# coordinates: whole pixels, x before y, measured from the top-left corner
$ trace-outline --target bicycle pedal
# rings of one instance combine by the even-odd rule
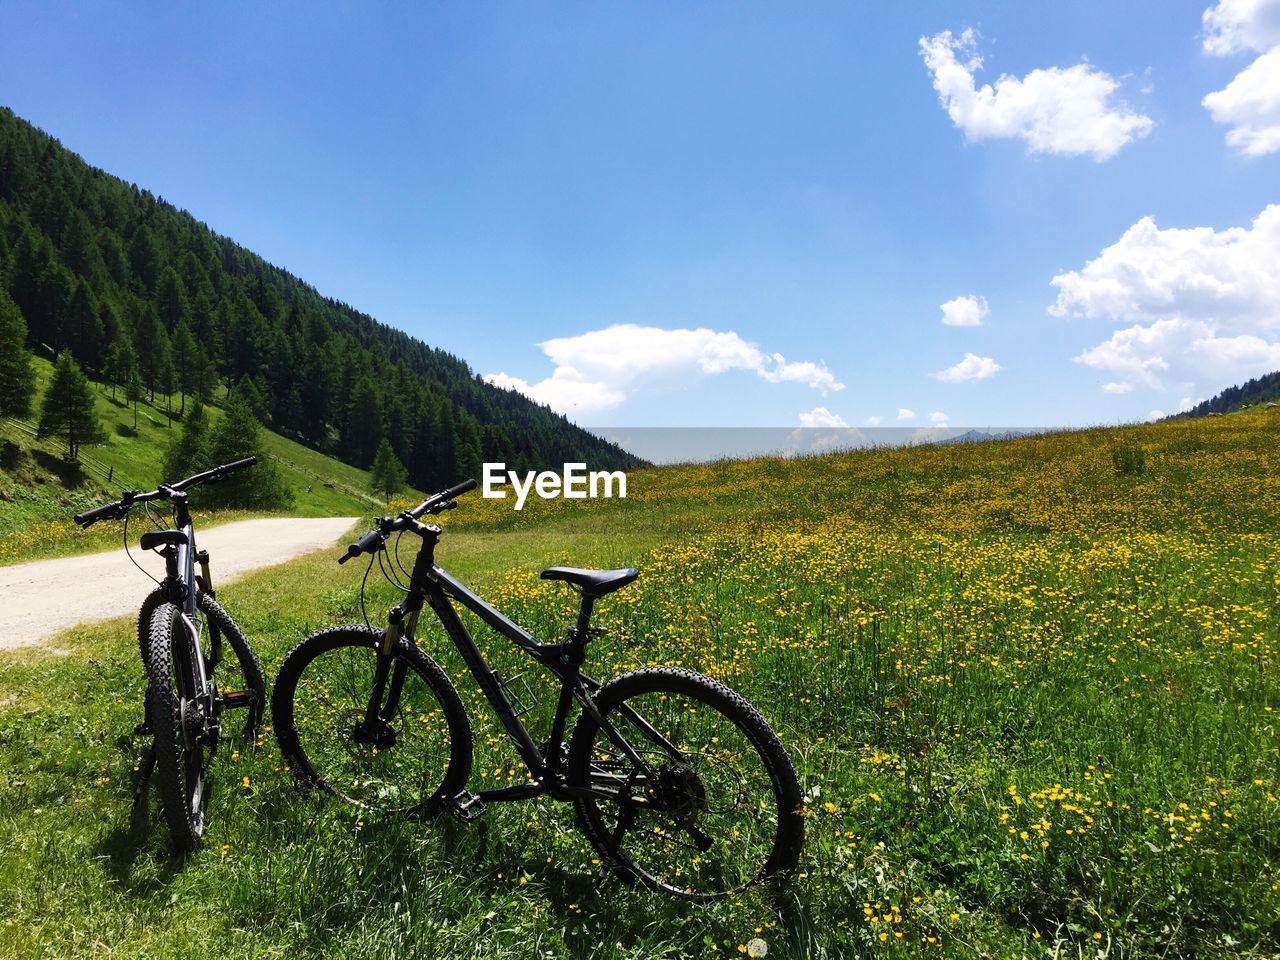
[[[447,801],[447,806],[451,813],[464,823],[470,823],[480,818],[487,811],[487,804],[478,796],[468,791],[464,791]]]
[[[223,709],[236,709],[248,707],[256,703],[257,698],[255,692],[250,690],[224,691],[221,696]]]
[[[144,720],[136,725],[133,731],[133,736],[138,737],[150,736],[152,732],[149,722]]]

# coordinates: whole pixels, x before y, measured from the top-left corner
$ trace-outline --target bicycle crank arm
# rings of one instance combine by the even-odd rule
[[[693,823],[682,822],[677,820],[678,825],[689,835],[699,852],[705,852],[710,849],[714,842],[712,838],[702,831]]]

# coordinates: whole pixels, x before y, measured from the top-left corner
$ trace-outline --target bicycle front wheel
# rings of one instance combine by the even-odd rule
[[[217,746],[218,728],[200,683],[195,658],[199,655],[191,633],[177,606],[165,602],[156,608],[150,624],[147,664],[148,678],[147,715],[155,740],[155,767],[153,778],[161,797],[163,811],[177,853],[186,853],[196,848],[203,833],[208,793],[208,769]]]
[[[568,757],[571,785],[591,792],[575,800],[579,826],[608,865],[622,877],[688,899],[713,901],[794,869],[803,841],[802,799],[795,771],[781,742],[760,714],[743,698],[719,682],[685,669],[655,666],[625,674],[606,684],[593,699],[600,719],[584,711],[575,728]]]
[[[207,650],[212,647],[215,635],[231,648],[239,673],[227,684],[219,684],[219,699],[221,712],[232,710],[243,711],[243,720],[238,723],[240,734],[249,741],[255,740],[263,721],[266,707],[265,682],[259,662],[246,637],[230,615],[208,592],[201,590],[197,598],[197,614]],[[145,670],[150,655],[151,623],[156,610],[167,602],[168,588],[162,587],[154,590],[145,598],[138,617],[138,636],[141,659]],[[234,722],[223,715],[220,726],[234,732]],[[207,663],[211,676],[218,672],[213,663]],[[225,648],[221,653],[226,658]]]
[[[304,784],[316,786],[355,805],[385,813],[418,816],[432,815],[465,787],[472,763],[471,727],[462,701],[443,670],[417,646],[401,638],[387,655],[379,652],[385,635],[377,629],[351,625],[322,630],[303,641],[288,654],[274,685],[271,717],[285,761]],[[380,670],[385,671],[380,692],[376,693]]]

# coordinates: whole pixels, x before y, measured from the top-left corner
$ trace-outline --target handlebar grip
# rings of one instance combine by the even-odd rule
[[[93,524],[101,520],[114,517],[122,505],[118,500],[89,510],[74,516],[73,519],[75,523],[86,529]]]
[[[221,473],[226,474],[233,472],[252,466],[257,463],[257,456],[250,456],[237,461],[225,464],[218,468]]]
[[[473,478],[469,478],[442,492],[439,496],[443,499],[450,500],[477,487],[479,482]]]
[[[385,538],[380,530],[376,529],[366,534],[357,541],[349,546],[346,554],[339,559],[339,565],[363,553],[372,553],[381,548]]]

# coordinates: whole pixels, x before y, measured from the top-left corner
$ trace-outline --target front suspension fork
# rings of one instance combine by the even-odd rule
[[[411,639],[417,624],[419,611],[409,612],[406,623],[400,610],[395,610],[392,614],[383,638],[376,651],[375,673],[363,720],[356,731],[357,739],[367,740],[378,745],[394,743],[394,732],[390,725],[397,715],[408,666],[404,658],[395,658],[392,653],[400,640],[402,623],[404,627],[404,636]]]

